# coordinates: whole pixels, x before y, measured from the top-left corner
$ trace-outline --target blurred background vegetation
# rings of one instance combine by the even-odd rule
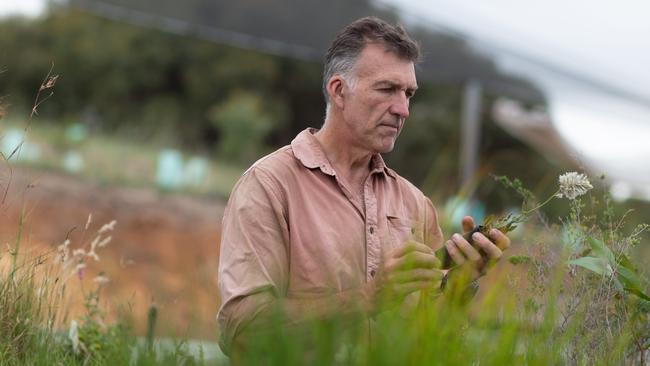
[[[28,115],[33,103],[35,89],[53,61],[55,73],[61,75],[57,85],[55,99],[41,106],[35,124],[67,126],[80,122],[91,135],[109,135],[123,141],[173,147],[243,166],[250,164],[260,156],[289,142],[301,130],[309,126],[319,127],[323,120],[324,104],[320,86],[322,65],[318,60],[276,55],[207,41],[197,36],[186,36],[109,20],[72,8],[54,6],[47,15],[36,19],[11,18],[0,21],[0,49],[11,51],[1,53],[0,62],[5,71],[0,76],[0,92],[15,118]],[[528,82],[500,72],[489,58],[475,52],[460,39],[416,28],[412,32],[423,44],[426,59],[419,69],[420,89],[412,105],[412,113],[395,151],[386,158],[396,170],[429,193],[444,197],[457,191],[459,131],[463,86],[471,77],[494,87],[484,94],[484,105],[489,106],[494,98],[510,94],[528,105],[544,105],[543,94]],[[307,30],[303,35],[288,31],[277,33],[297,42],[308,40],[323,53],[338,28],[360,14],[378,14],[390,19],[397,17],[387,9],[377,10],[367,3],[338,1],[335,6],[318,2],[272,2],[255,5],[257,12],[275,23],[251,21],[255,14],[248,12],[246,22],[239,22],[227,14],[241,14],[240,3],[218,2],[219,10],[211,22],[227,21],[231,24],[257,24],[261,31],[285,20],[268,15],[282,13],[282,7],[301,7],[316,12],[329,10],[328,27],[293,27]],[[491,172],[521,176],[524,181],[537,182],[558,170],[541,156],[490,122],[489,107],[482,117],[485,128],[481,143],[481,152]],[[167,1],[170,14],[180,9],[206,15],[205,2],[177,5]],[[493,187],[489,181],[480,185],[480,198],[489,199]]]

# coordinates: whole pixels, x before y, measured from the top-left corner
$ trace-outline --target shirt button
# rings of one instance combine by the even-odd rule
[[[369,229],[370,234],[374,234],[374,230],[375,231],[373,226],[372,225]]]
[[[371,278],[372,277],[374,277],[376,272],[374,269],[370,271]]]

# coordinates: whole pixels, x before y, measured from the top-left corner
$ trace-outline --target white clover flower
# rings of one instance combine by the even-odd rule
[[[573,172],[569,172],[564,174],[560,175],[559,179],[559,191],[556,195],[556,197],[561,198],[565,197],[570,200],[573,200],[579,196],[584,195],[588,191],[593,188],[586,175],[581,173]]]
[[[74,353],[79,353],[79,343],[80,345],[78,330],[78,325],[76,321],[77,320],[72,320],[70,326],[68,337],[70,340],[72,344]]]

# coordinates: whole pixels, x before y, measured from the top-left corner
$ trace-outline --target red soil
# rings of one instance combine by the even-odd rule
[[[216,328],[215,318],[219,302],[216,281],[221,220],[224,202],[212,199],[175,194],[166,194],[144,189],[103,187],[60,174],[13,168],[13,172],[4,164],[0,169],[0,195],[7,195],[0,203],[0,243],[6,260],[6,243],[15,244],[21,208],[25,210],[25,222],[22,232],[21,248],[33,253],[53,250],[69,236],[71,249],[92,241],[99,227],[113,220],[117,221],[109,246],[97,250],[101,259],[98,263],[89,258],[83,286],[87,289],[93,287],[92,278],[102,270],[111,280],[102,290],[102,303],[114,317],[117,307],[128,306],[138,329],[143,329],[147,310],[152,303],[157,304],[159,317],[158,333],[189,337],[215,338]],[[78,280],[75,276],[71,281],[69,312],[71,316],[83,313],[83,300]],[[89,214],[93,214],[89,229],[84,230]]]

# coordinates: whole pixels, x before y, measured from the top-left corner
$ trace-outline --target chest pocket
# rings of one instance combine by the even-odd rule
[[[422,242],[422,230],[411,220],[393,215],[387,215],[388,227],[389,234],[391,239],[391,243],[393,247],[399,246],[410,240]]]

